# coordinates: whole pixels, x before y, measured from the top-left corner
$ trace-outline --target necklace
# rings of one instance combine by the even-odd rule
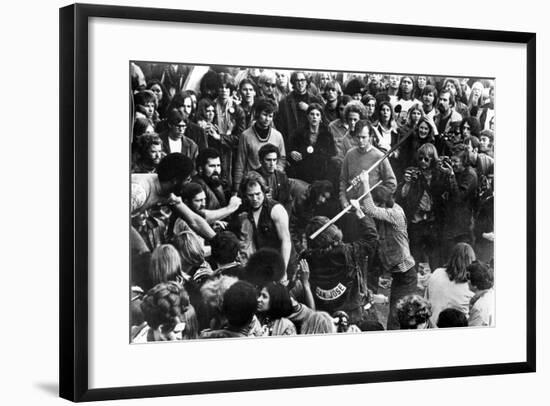
[[[252,127],[254,132],[258,139],[262,142],[266,142],[270,137],[271,131],[271,127],[269,127],[263,130],[256,127],[256,125],[253,125]],[[261,132],[265,134],[262,136]]]

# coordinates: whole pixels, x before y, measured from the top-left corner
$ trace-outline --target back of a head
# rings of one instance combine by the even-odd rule
[[[223,313],[232,327],[243,327],[250,323],[257,309],[257,290],[253,285],[245,281],[238,281],[232,285],[225,293],[223,297]]]
[[[226,291],[234,284],[239,280],[235,277],[224,275],[222,275],[216,278],[207,280],[200,288],[200,291],[203,302],[207,307],[211,308],[215,308],[215,310],[220,311],[222,310],[223,298]]]
[[[151,256],[149,271],[149,278],[153,286],[162,282],[174,281],[181,271],[181,262],[179,253],[172,245],[164,244],[155,248]]]
[[[304,321],[301,327],[301,334],[323,334],[336,333],[336,327],[332,318],[329,313],[322,311],[315,311]]]
[[[468,243],[457,243],[452,250],[450,259],[446,269],[449,279],[458,283],[463,283],[467,281],[467,268],[476,258],[473,248]]]
[[[427,322],[432,314],[430,303],[420,295],[412,294],[404,297],[398,301],[396,306],[397,316],[401,329],[417,329],[419,324],[420,325]]]
[[[193,168],[193,161],[188,157],[181,153],[171,153],[164,157],[160,162],[157,169],[158,178],[160,182],[167,182],[175,180],[180,181],[180,182],[185,180],[192,174]]]
[[[465,314],[459,310],[454,308],[447,308],[440,312],[437,323],[437,327],[440,328],[463,327],[468,327],[468,322],[467,318]]]
[[[385,206],[390,208],[394,206],[395,202],[394,197],[394,193],[387,187],[383,185],[379,185],[379,186],[375,188],[372,192],[372,197],[374,202],[378,204],[382,204]]]
[[[156,329],[162,325],[165,333],[171,331],[175,327],[177,323],[183,319],[183,315],[187,310],[190,304],[188,295],[185,289],[179,284],[175,282],[169,282],[165,283],[160,283],[156,285],[148,291],[141,304],[141,308],[145,320],[152,329]]]
[[[183,265],[194,267],[201,265],[204,261],[204,250],[198,238],[194,232],[189,230],[181,232],[173,237],[171,242],[181,257]]]
[[[480,290],[484,290],[492,288],[494,283],[494,274],[493,269],[486,264],[479,261],[475,261],[467,267],[468,278],[471,284],[476,288]]]
[[[362,94],[365,88],[365,84],[364,81],[359,78],[354,78],[348,82],[343,91],[343,93],[352,96],[356,94]]]
[[[249,258],[244,271],[244,279],[256,286],[264,286],[270,282],[276,282],[281,280],[284,278],[286,271],[284,260],[279,251],[269,248],[261,248],[253,254]]]
[[[240,247],[240,242],[237,236],[233,232],[229,231],[221,231],[211,242],[211,257],[218,265],[227,264],[233,262],[237,257],[238,252]]]
[[[362,321],[358,323],[358,326],[361,331],[384,331],[384,327],[383,326],[379,321],[371,320],[362,320]]]

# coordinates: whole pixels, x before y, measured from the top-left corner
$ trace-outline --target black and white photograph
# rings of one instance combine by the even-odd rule
[[[313,67],[281,68],[131,60],[129,64],[130,124],[128,145],[130,196],[129,342],[136,344],[164,341],[334,334],[394,334],[394,330],[492,328],[496,326],[494,240],[494,170],[496,155],[496,84],[495,77],[459,76],[433,72],[378,72],[366,65],[363,72],[329,71]]]
[[[453,5],[438,0],[377,2],[238,1],[116,0],[72,2],[33,0],[7,3],[2,29],[5,149],[2,155],[3,204],[2,377],[2,403],[49,406],[107,400],[109,405],[314,405],[439,406],[544,404],[550,375],[550,351],[543,350],[550,332],[547,276],[550,182],[548,119],[550,80],[545,80],[550,53],[550,27],[543,2],[527,0],[519,4],[465,0]]]

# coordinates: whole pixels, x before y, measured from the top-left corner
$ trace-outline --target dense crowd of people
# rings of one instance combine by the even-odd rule
[[[297,71],[131,62],[131,272],[130,337],[134,343],[169,340],[359,332],[364,331],[494,325],[493,250],[493,180],[495,129],[494,84],[490,79],[452,78],[402,74]]]

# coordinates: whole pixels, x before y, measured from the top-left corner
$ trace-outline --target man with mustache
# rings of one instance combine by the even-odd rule
[[[455,100],[453,94],[448,90],[442,90],[439,96],[439,99],[437,107],[439,114],[435,116],[434,120],[439,134],[443,134],[447,133],[454,127],[459,126],[462,120],[462,116],[455,110]]]

